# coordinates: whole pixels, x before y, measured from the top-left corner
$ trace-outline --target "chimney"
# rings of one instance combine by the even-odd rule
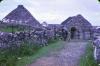
[[[24,8],[24,6],[22,5],[18,5],[18,8]]]

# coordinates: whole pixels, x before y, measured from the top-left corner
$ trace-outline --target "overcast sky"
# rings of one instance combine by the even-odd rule
[[[3,18],[9,13],[16,8],[17,8],[17,6],[21,4],[25,6],[36,19],[41,23],[44,21],[46,21],[48,23],[59,24],[66,19],[71,16],[74,16],[78,14],[82,14],[88,21],[91,21],[89,22],[93,24],[91,25],[95,25],[100,26],[100,3],[96,0],[5,0],[1,2],[0,5],[0,21]]]

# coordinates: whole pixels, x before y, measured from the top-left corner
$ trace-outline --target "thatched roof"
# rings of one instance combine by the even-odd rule
[[[18,5],[18,7],[8,14],[3,20],[4,21],[6,21],[10,23],[16,23],[23,24],[27,24],[33,26],[40,26],[40,24],[31,14],[23,5]]]
[[[61,25],[64,25],[68,27],[71,26],[78,26],[83,29],[92,28],[92,27],[91,23],[87,20],[81,15],[79,13],[79,15],[71,17],[70,17],[61,23]]]

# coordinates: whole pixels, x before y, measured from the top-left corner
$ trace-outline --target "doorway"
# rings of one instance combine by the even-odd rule
[[[74,39],[75,38],[75,34],[77,29],[74,27],[72,27],[70,31],[71,33],[71,39]]]

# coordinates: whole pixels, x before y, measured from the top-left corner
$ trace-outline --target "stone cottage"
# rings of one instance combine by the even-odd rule
[[[93,28],[91,24],[92,23],[88,23],[90,22],[86,20],[83,16],[79,14],[79,15],[71,17],[70,17],[61,23],[61,25],[62,25],[67,28],[70,34],[71,39],[91,39],[93,36],[92,28]]]
[[[35,27],[40,27],[41,25],[38,20],[36,20],[26,8],[22,5],[18,5],[18,7],[11,12],[5,17],[1,20],[6,23],[20,24],[25,25],[29,25]]]

